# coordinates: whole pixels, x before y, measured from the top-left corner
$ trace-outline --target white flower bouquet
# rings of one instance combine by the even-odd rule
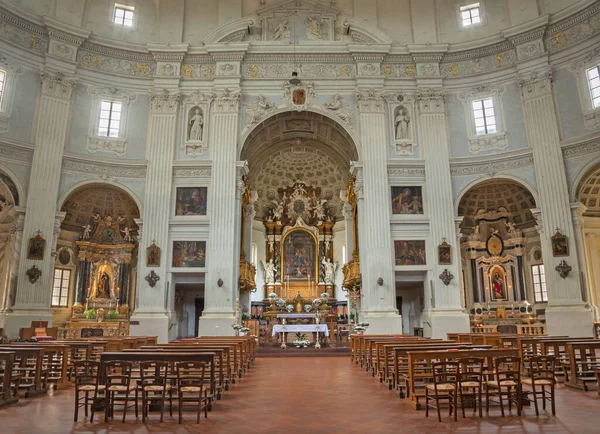
[[[281,299],[278,299],[275,304],[276,304],[277,307],[281,308],[285,306],[285,300]]]
[[[268,294],[268,298],[272,301],[276,299],[279,296],[276,293],[272,292]]]
[[[307,340],[305,334],[301,333],[296,333],[296,338],[293,342],[294,346],[296,346],[296,348],[306,348],[310,345],[310,341]]]
[[[292,313],[294,310],[294,306],[292,304],[288,304],[286,307],[286,310],[290,313]]]
[[[242,325],[238,324],[233,324],[232,326],[233,330],[237,331],[238,332],[243,328],[245,328]]]

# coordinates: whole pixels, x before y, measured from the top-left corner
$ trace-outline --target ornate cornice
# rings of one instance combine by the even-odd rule
[[[91,174],[103,176],[111,176],[127,178],[145,178],[147,173],[146,162],[123,162],[127,160],[102,160],[95,156],[93,161],[72,155],[65,155],[63,159],[62,169],[66,171],[80,173]]]
[[[462,101],[467,101],[468,99],[482,95],[487,95],[492,94],[497,96],[502,94],[505,90],[505,85],[481,85],[477,86],[464,90],[458,93],[457,97]]]
[[[567,159],[577,157],[581,155],[591,154],[600,151],[600,137],[596,137],[585,141],[573,144],[563,145],[562,150],[563,157]]]
[[[125,50],[119,50],[112,47],[97,44],[86,41],[81,45],[81,49],[90,52],[103,55],[124,59],[137,61],[149,63],[150,62],[154,62],[154,58],[152,54],[145,52],[141,52]]]
[[[20,161],[26,163],[31,163],[33,156],[34,149],[25,146],[4,142],[0,142],[0,157],[8,159]]]
[[[184,178],[205,179],[210,180],[211,176],[211,167],[197,167],[191,166],[187,167],[184,166],[180,167],[173,167],[173,177],[178,178]]]
[[[132,100],[136,99],[136,95],[134,92],[123,89],[117,87],[109,86],[101,86],[90,85],[88,88],[88,93],[94,95],[111,96],[117,98],[122,98]]]
[[[446,53],[442,58],[442,62],[452,62],[472,59],[475,58],[479,58],[504,52],[505,51],[514,50],[513,44],[509,41],[503,41],[492,45],[469,50]]]
[[[459,158],[451,159],[450,164],[451,175],[460,176],[482,174],[487,174],[516,169],[533,165],[533,156],[530,150],[520,151],[511,155],[496,156],[486,159],[481,157]]]
[[[425,168],[425,163],[421,161],[413,164],[392,162],[388,162],[387,172],[389,177],[424,177],[426,173]]]
[[[48,29],[48,35],[52,38],[57,39],[64,42],[78,46],[80,46],[86,39],[86,38],[78,36],[58,30],[54,29]]]
[[[575,15],[560,21],[549,26],[547,32],[548,35],[553,35],[576,25],[597,14],[600,13],[600,3],[597,3]]]

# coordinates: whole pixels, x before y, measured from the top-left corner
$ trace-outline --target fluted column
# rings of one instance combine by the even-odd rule
[[[234,320],[235,301],[238,297],[241,215],[241,200],[244,189],[241,177],[246,166],[242,165],[238,168],[236,156],[237,137],[238,133],[240,97],[239,91],[224,89],[218,93],[213,103],[211,128],[212,134],[212,144],[211,197],[213,198],[210,213],[211,226],[207,246],[207,271],[205,279],[205,308],[199,323],[199,335],[233,334],[231,327]]]
[[[568,188],[558,129],[558,119],[555,109],[552,88],[552,75],[549,69],[542,68],[536,71],[522,74],[520,82],[527,138],[533,152],[535,173],[538,181],[539,205],[544,223],[544,229],[540,233],[540,240],[546,273],[546,283],[548,295],[548,305],[546,313],[549,334],[564,334],[581,336],[590,335],[592,331],[592,314],[583,301],[580,280],[580,267],[577,256],[576,241],[570,207]],[[551,239],[557,230],[568,237],[570,246],[567,256],[553,257]],[[572,269],[567,278],[561,278],[556,268],[564,260]]]
[[[27,208],[23,230],[24,246],[21,250],[19,263],[16,298],[11,318],[7,323],[7,333],[9,337],[15,337],[20,327],[28,327],[32,320],[40,319],[52,321],[52,314],[50,310],[54,260],[52,254],[55,238],[55,217],[62,161],[72,105],[72,93],[76,83],[75,79],[68,78],[61,73],[43,71],[41,75],[41,92],[37,107],[37,125],[34,141],[35,145],[28,191]],[[40,233],[46,240],[44,255],[42,260],[28,259],[28,240]],[[40,278],[32,284],[26,274],[35,265],[41,272]]]
[[[371,89],[360,89],[357,94],[360,120],[360,135],[362,151],[363,206],[358,209],[359,217],[359,239],[360,249],[363,253],[360,258],[360,266],[362,277],[362,286],[361,291],[363,295],[361,310],[363,318],[372,325],[368,328],[370,333],[401,331],[401,319],[395,306],[395,278],[390,223],[389,186],[387,176],[387,152],[388,142],[384,98],[382,90]]]
[[[445,96],[440,90],[426,89],[417,92],[418,121],[420,136],[420,144],[425,162],[426,184],[428,199],[430,253],[427,261],[429,269],[428,279],[431,283],[432,297],[435,301],[435,307],[424,314],[431,326],[431,337],[444,337],[447,330],[468,332],[468,316],[462,311],[460,279],[460,251],[457,245],[452,246],[451,252],[452,264],[439,265],[437,255],[437,246],[445,240],[457,240],[454,219],[454,211],[449,160],[450,159],[445,110]],[[446,286],[439,276],[447,269],[454,277]]]
[[[151,93],[150,98],[151,103],[150,107],[146,157],[148,161],[144,205],[144,227],[139,248],[138,276],[136,289],[138,305],[132,319],[140,323],[131,327],[131,334],[157,334],[160,341],[168,341],[168,317],[165,302],[169,288],[169,281],[167,277],[169,244],[169,227],[170,203],[172,180],[172,161],[174,156],[178,109],[181,99],[180,92],[163,90]],[[161,250],[161,258],[159,267],[146,267],[146,250],[154,241]],[[160,278],[152,288],[145,278],[152,271]]]

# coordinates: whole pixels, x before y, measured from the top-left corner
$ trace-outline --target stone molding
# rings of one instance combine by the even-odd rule
[[[594,138],[576,143],[570,144],[564,144],[561,146],[564,159],[572,158],[593,153],[600,151],[600,137],[594,137]]]
[[[150,94],[150,100],[151,112],[158,114],[175,114],[177,111],[180,103],[182,99],[182,95],[178,92],[170,93],[167,89],[163,89],[161,92],[153,91]]]
[[[500,133],[492,134],[488,134],[481,136],[474,136],[468,139],[469,145],[469,151],[476,154],[480,152],[484,152],[494,150],[500,150],[505,149],[508,145],[506,133],[502,132]]]
[[[103,86],[90,85],[88,88],[88,93],[92,95],[110,96],[110,97],[127,99],[129,100],[133,100],[136,98],[136,94],[134,92],[120,88],[112,86]]]
[[[530,149],[524,152],[520,151],[499,156],[498,155],[483,159],[480,157],[454,158],[450,160],[450,171],[452,176],[467,176],[472,175],[496,173],[500,171],[507,171],[529,166],[533,166],[533,155]]]
[[[384,113],[385,109],[385,91],[382,89],[369,88],[367,89],[358,89],[356,94],[356,98],[358,105],[360,113]]]
[[[173,178],[189,178],[210,180],[212,170],[210,166],[206,167],[186,166],[177,166],[173,168]]]
[[[32,159],[34,150],[32,146],[21,144],[15,144],[8,142],[4,139],[0,143],[0,157],[15,161],[31,164]]]
[[[41,74],[42,92],[45,95],[51,97],[58,98],[70,101],[72,97],[72,93],[77,83],[77,78],[68,78],[61,72],[56,72],[56,73],[45,70],[43,70]]]
[[[118,160],[100,159],[96,157],[93,161],[71,154],[64,156],[62,166],[64,171],[105,176],[129,178],[145,178],[147,173],[146,162],[139,162],[123,160]]]

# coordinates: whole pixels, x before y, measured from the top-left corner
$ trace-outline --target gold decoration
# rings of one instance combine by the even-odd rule
[[[568,36],[562,33],[560,33],[554,36],[555,39],[557,48],[562,48],[566,47],[568,42]]]
[[[504,60],[504,54],[500,53],[501,54],[497,54],[498,69],[499,68],[501,68]]]
[[[408,77],[412,77],[412,78],[416,77],[416,69],[414,65],[410,65],[405,67],[405,76]]]

